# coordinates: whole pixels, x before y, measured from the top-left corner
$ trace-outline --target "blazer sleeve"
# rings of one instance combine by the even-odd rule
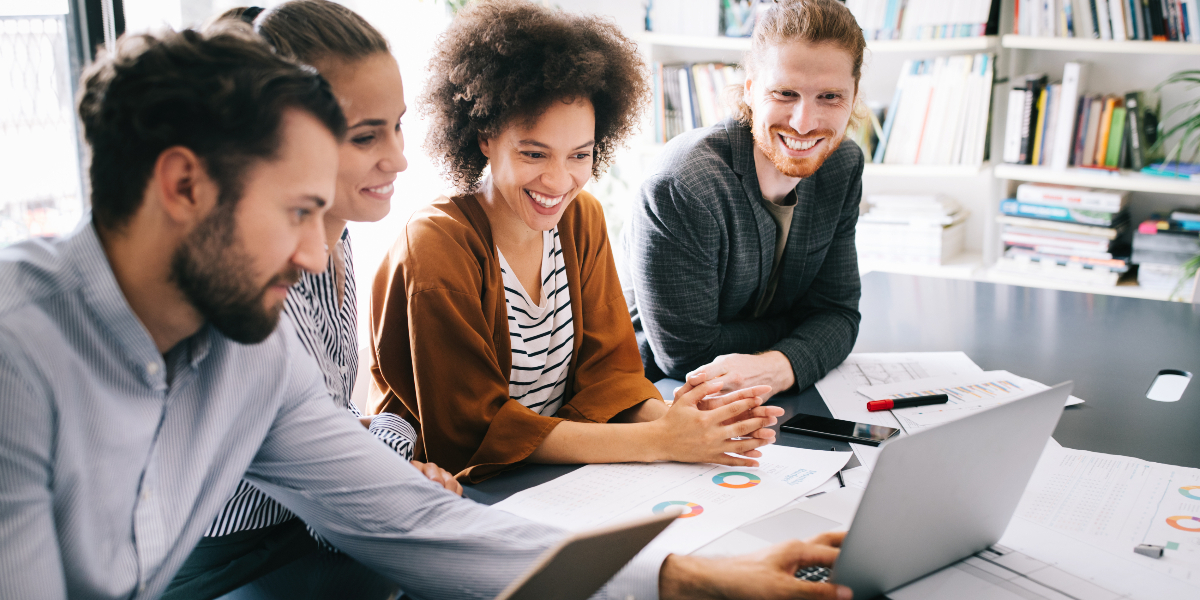
[[[632,224],[631,273],[637,296],[637,310],[657,365],[665,374],[676,379],[724,354],[759,352],[777,342],[791,325],[788,319],[781,317],[721,323],[719,316],[722,268],[720,254],[724,245],[723,224],[706,199],[718,191],[692,189],[677,177],[668,176],[648,181],[643,186]]]
[[[634,331],[617,272],[603,212],[599,202],[589,195],[579,194],[579,212],[573,213],[572,236],[563,243],[574,245],[574,253],[564,248],[564,258],[576,257],[579,283],[571,287],[574,317],[580,324],[575,330],[578,340],[571,399],[559,410],[558,415],[574,421],[603,423],[609,421],[619,413],[649,399],[662,399],[659,391],[645,376]],[[577,270],[566,264],[568,273]]]
[[[816,275],[797,303],[793,313],[794,325],[789,334],[770,348],[786,355],[792,366],[796,384],[800,390],[808,387],[844,361],[853,348],[858,333],[861,317],[858,307],[861,291],[861,279],[858,269],[855,233],[861,199],[864,159],[861,152],[854,152],[857,161],[848,168],[850,177],[833,240]]]
[[[539,415],[508,396],[508,373],[502,373],[493,339],[494,323],[489,323],[483,304],[483,276],[480,263],[473,253],[435,224],[415,218],[376,278],[373,297],[375,363],[373,376],[385,393],[379,407],[383,412],[410,413],[420,425],[421,457],[457,474],[464,481],[477,482],[529,457],[561,419]]]

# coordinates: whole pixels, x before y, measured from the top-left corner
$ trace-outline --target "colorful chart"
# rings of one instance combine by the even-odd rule
[[[1180,488],[1179,487],[1179,492],[1186,497],[1195,500],[1200,500],[1200,493],[1192,490],[1200,490],[1200,486],[1185,486]]]
[[[695,503],[683,501],[665,501],[653,507],[654,514],[662,514],[669,506],[681,506],[685,508],[684,512],[678,518],[688,518],[700,515],[703,511],[703,507]]]
[[[757,476],[751,473],[741,472],[724,472],[713,477],[713,483],[724,488],[739,489],[743,489],[753,487],[761,483],[761,479]]]
[[[1166,519],[1167,524],[1172,527],[1186,532],[1195,533],[1200,533],[1200,517],[1188,516],[1173,516]]]

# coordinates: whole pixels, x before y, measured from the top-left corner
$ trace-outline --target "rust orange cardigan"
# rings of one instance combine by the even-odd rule
[[[561,420],[602,423],[647,399],[662,397],[645,376],[632,325],[615,268],[601,206],[590,194],[583,192],[566,209],[558,227],[574,317],[574,350],[568,374],[568,396],[556,417],[542,416],[508,397],[511,354],[506,305],[497,253],[486,214],[474,195],[439,199],[414,214],[384,260],[373,282],[371,312],[372,339],[371,372],[378,398],[369,408],[372,413],[389,412],[405,417],[419,433],[415,459],[434,462],[468,482],[478,482],[526,459]]]

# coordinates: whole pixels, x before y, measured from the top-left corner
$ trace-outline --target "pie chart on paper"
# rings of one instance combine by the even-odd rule
[[[724,472],[713,477],[712,482],[721,487],[733,489],[742,489],[754,487],[761,483],[761,478],[751,473],[743,472]]]
[[[661,514],[668,508],[672,506],[679,506],[684,507],[684,511],[678,518],[688,518],[700,515],[703,511],[703,506],[691,502],[677,501],[665,501],[660,503],[653,507],[653,513],[657,514]]]
[[[1173,516],[1166,519],[1168,525],[1174,528],[1187,532],[1196,533],[1200,533],[1200,517],[1188,516]]]
[[[1186,486],[1179,488],[1179,492],[1186,497],[1193,500],[1200,500],[1200,485],[1195,486]]]

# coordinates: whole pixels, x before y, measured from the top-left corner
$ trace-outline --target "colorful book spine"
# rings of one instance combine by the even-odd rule
[[[1111,168],[1119,168],[1121,166],[1119,159],[1124,142],[1126,111],[1125,107],[1119,104],[1114,107],[1108,145],[1108,149],[1104,165]]]
[[[1128,192],[1093,189],[1047,184],[1023,183],[1017,187],[1016,199],[1021,202],[1116,212],[1124,208],[1128,198]]]
[[[1059,206],[1052,206],[1020,202],[1014,199],[1008,199],[1000,202],[1000,210],[1005,214],[1010,215],[1108,227],[1120,221],[1122,213],[1113,213],[1101,211],[1078,209]]]
[[[1112,121],[1112,117],[1116,102],[1115,98],[1109,97],[1104,100],[1104,108],[1100,117],[1095,154],[1093,160],[1093,164],[1097,166],[1104,166],[1107,157],[1109,137]]]

